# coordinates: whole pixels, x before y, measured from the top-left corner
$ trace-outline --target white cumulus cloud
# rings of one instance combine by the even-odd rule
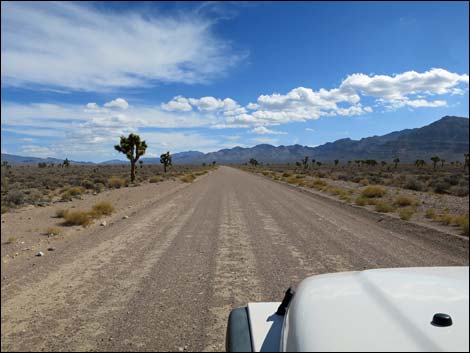
[[[104,104],[104,107],[109,108],[115,108],[124,110],[128,108],[129,106],[128,102],[125,100],[121,98],[117,98],[117,99],[111,101]]]

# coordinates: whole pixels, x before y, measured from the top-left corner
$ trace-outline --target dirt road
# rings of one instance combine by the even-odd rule
[[[26,264],[9,265],[2,268],[1,329],[1,350],[110,350],[115,351],[138,350],[223,350],[226,320],[230,309],[254,301],[280,300],[286,288],[309,275],[331,272],[383,267],[450,265],[469,265],[468,239],[446,236],[398,221],[392,221],[365,211],[307,194],[256,175],[226,167],[221,168],[189,185],[146,205],[143,211],[76,239],[66,246]]]

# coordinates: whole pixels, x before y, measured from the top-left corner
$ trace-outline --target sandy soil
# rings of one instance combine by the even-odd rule
[[[104,228],[96,224],[86,229],[71,230],[55,241],[56,250],[36,258],[33,251],[26,251],[14,258],[5,258],[9,251],[2,245],[1,324],[1,348],[5,351],[30,351],[109,350],[113,351],[202,350],[216,351],[224,348],[226,321],[231,308],[244,305],[249,301],[279,301],[285,289],[309,275],[331,272],[390,267],[454,265],[469,265],[468,238],[454,236],[391,217],[386,217],[272,181],[260,176],[227,167],[221,167],[191,184],[161,184],[138,187],[133,190],[120,190],[97,196],[114,200],[119,210]],[[17,230],[18,237],[29,246],[29,228],[35,234],[54,221],[55,207],[26,210],[10,215],[2,215],[2,242],[4,238],[3,230]],[[97,199],[77,201],[76,207],[87,207]]]

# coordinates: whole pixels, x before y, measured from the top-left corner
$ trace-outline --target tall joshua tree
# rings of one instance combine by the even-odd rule
[[[423,167],[426,163],[425,161],[421,159],[422,160],[417,160],[415,161],[415,165],[419,168]]]
[[[468,168],[469,168],[469,163],[470,155],[469,153],[465,153],[464,155],[465,159],[464,170]]]
[[[434,156],[430,158],[433,163],[433,168],[436,169],[437,164],[440,160],[441,159],[437,156]]]
[[[120,144],[114,146],[115,150],[122,153],[126,155],[126,157],[130,160],[131,168],[131,175],[130,173],[131,182],[134,182],[136,173],[136,164],[140,157],[145,154],[146,148],[147,150],[147,145],[145,141],[141,141],[140,137],[136,134],[131,133],[128,137],[122,136],[120,138]]]
[[[166,173],[167,169],[167,167],[172,165],[172,159],[171,155],[169,151],[167,151],[167,153],[162,154],[160,158],[160,163],[163,164],[164,168],[164,172]]]
[[[308,161],[309,157],[307,156],[305,156],[302,160],[303,168],[306,169],[308,168]]]
[[[393,161],[395,168],[396,169],[400,161],[400,160],[398,157],[393,160]]]
[[[333,161],[335,162],[334,163],[335,167],[339,164],[339,160],[337,159]]]

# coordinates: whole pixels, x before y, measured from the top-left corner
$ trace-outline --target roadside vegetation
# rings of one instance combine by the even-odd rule
[[[57,164],[38,163],[37,165],[9,165],[6,161],[1,164],[1,210],[2,214],[25,205],[32,205],[41,207],[58,202],[66,202],[81,198],[85,195],[95,195],[110,190],[136,186],[146,183],[158,183],[168,180],[179,180],[183,182],[190,183],[200,176],[215,168],[215,161],[209,165],[193,166],[173,166],[170,152],[163,153],[160,158],[160,164],[146,164],[139,158],[144,154],[147,147],[145,141],[141,141],[139,136],[131,134],[128,138],[122,137],[119,144],[114,147],[129,158],[129,163],[118,165],[74,165],[66,158],[63,163]],[[87,217],[72,214],[70,223],[87,223]]]
[[[453,227],[461,234],[468,235],[469,182],[468,165],[468,154],[464,154],[461,161],[444,161],[438,156],[434,156],[429,161],[418,160],[413,164],[405,164],[398,158],[388,161],[366,160],[319,162],[314,159],[305,158],[295,163],[280,165],[263,164],[256,160],[252,159],[239,168],[252,172],[280,181],[301,187],[315,190],[334,197],[347,203],[381,213],[386,213],[406,221],[429,222],[440,226]]]

